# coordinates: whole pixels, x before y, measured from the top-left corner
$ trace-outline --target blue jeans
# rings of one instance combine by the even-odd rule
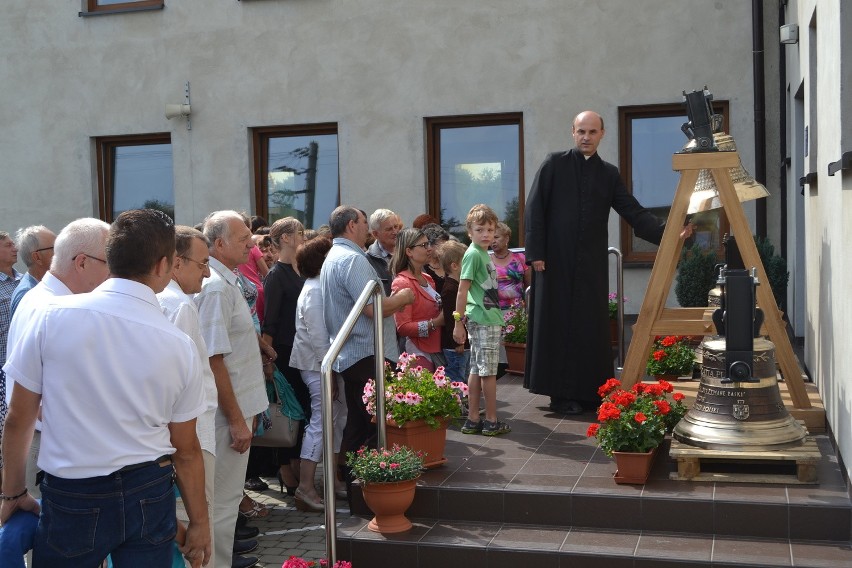
[[[470,350],[466,350],[462,353],[458,353],[452,349],[443,349],[443,354],[446,360],[445,373],[453,381],[459,381],[467,383],[469,366]]]
[[[42,485],[42,513],[36,537],[33,559],[34,568],[76,568],[97,567],[109,553],[115,568],[171,566],[172,545],[176,534],[176,508],[173,487],[173,465],[150,464],[132,471],[115,473],[105,476],[82,479],[65,479],[46,474]]]
[[[33,544],[39,520],[38,515],[24,511],[17,511],[0,529],[0,565],[4,568],[25,568],[24,555],[33,548]]]

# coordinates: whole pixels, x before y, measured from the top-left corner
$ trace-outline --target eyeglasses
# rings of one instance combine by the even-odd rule
[[[52,250],[55,248],[52,246],[48,247],[46,247],[38,249],[32,252],[40,252],[48,250]]]
[[[193,259],[187,256],[180,255],[180,258],[196,263],[202,270],[209,268],[209,257],[206,261],[202,262]]]
[[[79,253],[75,255],[71,258],[75,258],[81,255],[85,256],[92,259],[99,261],[105,264],[106,266],[107,262],[106,260],[105,260],[89,254],[87,253]]]
[[[421,247],[425,249],[432,246],[428,241],[422,243],[413,245],[407,248],[413,249],[414,248]]]

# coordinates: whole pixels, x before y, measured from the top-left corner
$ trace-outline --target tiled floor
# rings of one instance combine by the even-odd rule
[[[692,562],[712,562],[714,566],[756,564],[802,566],[852,566],[852,550],[849,545],[852,505],[837,461],[827,436],[815,436],[824,455],[819,465],[819,485],[776,485],[673,481],[668,474],[677,468],[664,451],[657,459],[649,482],[644,485],[617,485],[612,481],[616,465],[585,435],[594,413],[568,418],[548,411],[548,399],[525,391],[520,377],[506,376],[498,382],[499,415],[514,428],[509,435],[493,438],[459,433],[457,424],[448,431],[445,466],[424,473],[418,485],[418,496],[409,513],[416,527],[406,536],[386,537],[367,532],[364,518],[353,517],[342,523],[341,534],[354,535],[348,550],[353,561],[372,565],[392,547],[402,566],[423,566],[425,558],[457,567],[464,558],[479,564],[486,558],[488,567],[529,565],[530,556],[518,564],[520,551],[536,550],[535,566],[566,566],[563,554],[572,551],[570,566],[688,566]],[[450,542],[462,547],[448,552],[440,547]],[[409,564],[401,559],[415,557]]]
[[[752,558],[757,565],[769,558],[777,565],[828,567],[852,566],[852,551],[849,546],[850,499],[830,443],[825,435],[816,437],[825,455],[819,467],[819,485],[771,485],[681,482],[667,479],[675,465],[659,455],[647,485],[616,485],[611,479],[616,467],[585,434],[593,413],[571,418],[549,412],[547,399],[524,390],[521,377],[506,376],[498,382],[499,415],[514,428],[509,435],[493,438],[459,433],[457,423],[448,432],[445,466],[424,473],[419,482],[417,499],[408,514],[416,523],[412,532],[389,539],[365,530],[366,519],[350,516],[345,506],[338,511],[339,534],[359,537],[339,546],[337,552],[349,551],[356,568],[387,565],[378,562],[393,557],[396,565],[409,566],[429,560],[448,566],[476,565],[484,559],[471,548],[477,543],[485,546],[488,568],[529,565],[532,559],[522,553],[536,550],[535,566],[561,567],[559,552],[583,553],[572,557],[570,566],[640,567],[689,566],[691,561],[712,560],[716,566],[740,565]],[[251,522],[262,530],[256,552],[265,568],[277,568],[292,554],[315,560],[326,555],[324,515],[298,512],[291,497],[277,493],[277,481],[268,479],[270,490],[252,495],[273,508],[269,517]],[[758,527],[750,525],[759,513],[772,520]],[[791,536],[794,540],[761,538],[778,531]],[[441,545],[453,541],[464,547],[448,552]],[[649,565],[643,553],[654,551],[655,563]]]

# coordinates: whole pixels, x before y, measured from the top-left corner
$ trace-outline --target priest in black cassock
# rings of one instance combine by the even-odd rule
[[[614,374],[608,315],[608,217],[612,208],[629,223],[638,237],[656,244],[661,241],[664,225],[628,192],[615,166],[602,160],[597,153],[597,148],[604,135],[603,118],[596,112],[584,111],[574,119],[572,133],[576,147],[568,151],[549,154],[537,172],[525,208],[525,250],[527,262],[534,268],[530,301],[524,386],[534,393],[551,396],[550,410],[564,414],[578,414],[599,404],[598,387]],[[681,236],[688,236],[690,225]]]

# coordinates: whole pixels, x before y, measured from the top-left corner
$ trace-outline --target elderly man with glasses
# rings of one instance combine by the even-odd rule
[[[27,268],[27,272],[23,277],[11,296],[10,310],[13,317],[18,304],[25,294],[38,284],[50,266],[54,251],[55,234],[47,228],[41,225],[34,225],[25,228],[19,229],[16,235],[16,242],[19,258],[23,260]]]
[[[369,224],[370,234],[376,239],[366,250],[367,257],[380,279],[387,295],[391,295],[391,285],[393,278],[390,272],[390,261],[395,249],[397,236],[402,228],[401,218],[394,212],[388,209],[378,209],[369,216]]]

